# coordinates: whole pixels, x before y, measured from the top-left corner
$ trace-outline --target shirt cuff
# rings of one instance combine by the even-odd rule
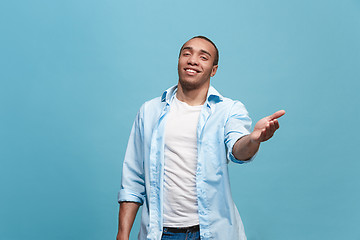
[[[239,163],[239,164],[246,163],[253,161],[256,156],[258,152],[258,150],[250,159],[246,160],[240,160],[236,159],[231,150],[229,153],[229,157],[232,162]]]
[[[247,160],[238,160],[233,154],[233,148],[235,144],[239,139],[248,135],[249,134],[243,134],[245,135],[240,135],[234,138],[233,139],[230,143],[229,146],[230,146],[229,148],[228,155],[228,159],[235,163],[241,164],[243,163],[247,163],[253,161],[256,156],[258,151],[249,159]]]
[[[140,203],[142,205],[144,201],[144,196],[138,194],[129,190],[123,189],[121,189],[118,194],[118,203],[125,202],[133,202]]]

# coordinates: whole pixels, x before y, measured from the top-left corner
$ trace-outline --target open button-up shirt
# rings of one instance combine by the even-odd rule
[[[245,163],[233,157],[232,150],[233,146],[238,139],[250,133],[251,121],[247,111],[242,103],[222,96],[210,85],[206,100],[202,107],[197,128],[197,145],[198,153],[196,175],[196,186],[198,206],[198,212],[200,227],[200,236],[202,240],[208,239],[245,240],[246,238],[242,222],[231,195],[228,168],[228,162]],[[139,236],[139,240],[161,240],[163,225],[163,187],[164,165],[164,132],[167,114],[178,87],[174,86],[164,92],[162,96],[149,101],[143,104],[137,115],[132,128],[124,160],[121,188],[118,197],[118,202],[128,201],[142,204],[141,226]]]

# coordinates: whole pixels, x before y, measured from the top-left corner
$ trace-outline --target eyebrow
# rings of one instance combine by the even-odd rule
[[[209,52],[202,49],[200,50],[203,54],[204,53],[208,55],[211,56],[211,54]],[[189,50],[193,50],[193,48],[189,46],[187,47],[183,47],[182,51],[188,49]]]

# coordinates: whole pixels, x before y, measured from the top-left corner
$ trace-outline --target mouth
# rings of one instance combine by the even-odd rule
[[[202,72],[201,71],[191,68],[184,68],[184,70],[188,73],[192,75],[195,74]]]

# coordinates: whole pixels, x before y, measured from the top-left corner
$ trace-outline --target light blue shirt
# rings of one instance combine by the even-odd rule
[[[198,203],[198,212],[200,228],[200,235],[202,240],[212,239],[217,240],[221,239],[230,240],[245,240],[246,238],[241,218],[231,196],[228,168],[229,160],[238,163],[244,163],[233,156],[232,149],[235,142],[240,138],[250,133],[251,121],[247,111],[242,103],[222,96],[211,86],[207,95],[206,101],[202,107],[197,128],[197,144],[198,154],[196,174],[196,187]],[[155,98],[143,104],[137,115],[132,128],[124,160],[121,188],[119,192],[118,202],[129,201],[142,204],[141,228],[139,234],[139,240],[161,240],[163,225],[163,188],[164,166],[164,132],[166,120],[171,104],[178,87],[174,86],[163,93],[162,97]]]

